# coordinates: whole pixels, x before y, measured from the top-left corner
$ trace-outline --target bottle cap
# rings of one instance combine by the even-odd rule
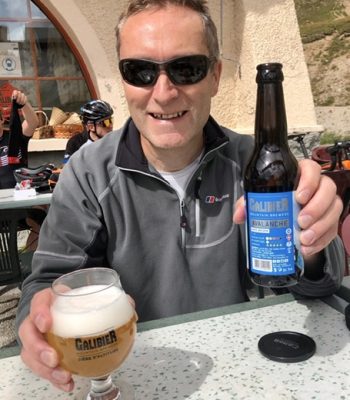
[[[284,78],[282,70],[283,66],[281,63],[263,63],[265,64],[260,64],[256,66],[257,71],[256,82],[259,83],[269,83],[281,81],[281,83],[284,79]]]
[[[261,337],[258,343],[258,347],[261,353],[266,357],[274,361],[288,363],[292,363],[304,361],[310,358],[315,353],[316,347],[315,341],[309,336],[297,332],[287,331],[281,331],[268,334]]]

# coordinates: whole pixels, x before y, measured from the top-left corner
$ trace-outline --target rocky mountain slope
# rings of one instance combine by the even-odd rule
[[[315,104],[318,106],[350,106],[350,0],[295,0],[295,4],[304,48],[304,52],[310,75]]]
[[[350,135],[350,0],[294,0],[304,49],[305,58],[308,66],[317,115],[318,123],[324,125],[327,131],[337,134]]]

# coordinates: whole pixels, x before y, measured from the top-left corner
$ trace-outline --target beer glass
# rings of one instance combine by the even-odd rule
[[[110,374],[119,367],[128,355],[132,347],[136,332],[136,314],[125,293],[122,288],[118,275],[114,270],[107,268],[88,268],[63,275],[53,282],[52,287],[54,294],[54,300],[51,307],[52,326],[47,335],[47,341],[58,353],[60,366],[73,374],[91,378],[91,388],[85,400],[123,400],[121,390],[113,384]]]

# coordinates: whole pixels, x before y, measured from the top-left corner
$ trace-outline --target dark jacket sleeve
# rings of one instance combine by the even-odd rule
[[[325,263],[323,267],[324,275],[320,280],[313,281],[304,277],[302,277],[298,285],[294,286],[290,290],[294,293],[304,296],[311,297],[322,297],[332,295],[340,286],[344,275],[345,265],[345,253],[341,238],[337,237],[325,248]]]
[[[106,236],[101,213],[97,197],[85,191],[90,189],[88,184],[82,185],[86,178],[86,174],[92,173],[80,168],[76,171],[74,161],[79,161],[78,157],[74,157],[62,171],[60,179],[55,189],[48,214],[41,228],[38,247],[34,255],[32,263],[32,272],[24,281],[22,287],[22,294],[17,313],[16,324],[18,328],[29,312],[31,300],[35,293],[52,285],[53,280],[64,274],[86,266],[93,267],[104,265]]]
[[[87,141],[88,137],[88,134],[85,130],[81,133],[79,133],[73,136],[68,140],[65,151],[65,158],[69,156],[69,157],[73,154]]]

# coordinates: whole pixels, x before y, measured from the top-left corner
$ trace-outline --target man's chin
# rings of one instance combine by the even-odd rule
[[[168,140],[169,141],[159,142],[160,141],[152,143],[153,147],[158,149],[161,150],[169,150],[180,149],[184,147],[185,147],[185,142],[182,140],[176,140],[172,141]]]
[[[173,149],[180,148],[185,146],[187,141],[183,134],[177,133],[164,133],[157,135],[153,135],[153,137],[149,137],[145,140],[150,143],[152,147],[161,149],[165,150],[169,149]]]

